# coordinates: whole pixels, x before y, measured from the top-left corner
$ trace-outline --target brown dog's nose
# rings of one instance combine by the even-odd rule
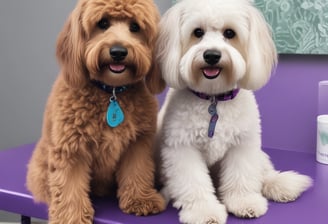
[[[203,55],[203,57],[206,63],[208,63],[210,65],[214,65],[219,62],[219,61],[221,57],[221,53],[220,51],[212,50],[206,50]]]
[[[110,54],[113,60],[117,61],[121,61],[125,59],[125,58],[128,54],[128,50],[124,47],[120,46],[116,45],[118,46],[114,46],[110,48]]]

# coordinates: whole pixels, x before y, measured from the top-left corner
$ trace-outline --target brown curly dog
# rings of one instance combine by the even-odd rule
[[[47,203],[49,207],[49,223],[78,224],[92,223],[94,212],[90,198],[90,194],[103,195],[113,193],[112,186],[117,185],[117,195],[120,207],[124,212],[142,215],[157,213],[165,209],[164,198],[154,189],[154,165],[152,148],[155,132],[158,106],[155,94],[163,90],[165,86],[153,60],[153,49],[156,41],[159,13],[154,3],[150,0],[80,0],[68,20],[59,36],[57,44],[57,57],[61,67],[61,71],[51,91],[45,110],[42,135],[34,151],[28,167],[27,186],[36,200]]]

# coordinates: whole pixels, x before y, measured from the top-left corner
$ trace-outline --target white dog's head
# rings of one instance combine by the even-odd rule
[[[159,62],[163,73],[163,77],[169,86],[177,89],[188,88],[209,94],[216,94],[230,90],[235,87],[255,90],[261,88],[268,80],[277,62],[277,55],[274,43],[271,37],[271,32],[261,13],[253,6],[250,0],[182,0],[175,5],[165,13],[160,23],[160,33],[157,44],[157,58]]]

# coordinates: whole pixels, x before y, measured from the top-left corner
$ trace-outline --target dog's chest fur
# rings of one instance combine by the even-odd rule
[[[219,118],[217,122],[213,138],[208,137],[208,129],[211,116],[208,111],[211,101],[202,99],[196,96],[188,90],[170,90],[168,94],[166,103],[163,107],[166,112],[162,122],[164,132],[162,138],[165,145],[171,148],[183,146],[194,147],[201,151],[208,165],[211,165],[223,157],[229,148],[237,146],[243,139],[247,137],[250,131],[256,129],[260,132],[260,122],[256,102],[252,92],[245,90],[241,90],[237,96],[232,100],[218,102],[217,107]]]
[[[137,140],[138,137],[148,132],[155,132],[156,124],[157,101],[144,87],[144,85],[132,87],[134,88],[117,94],[117,100],[124,113],[124,122],[115,128],[109,127],[106,120],[106,115],[111,95],[93,86],[86,87],[86,89],[75,91],[69,90],[63,85],[59,83],[54,92],[50,101],[50,113],[54,113],[56,118],[51,121],[52,143],[58,146],[62,141],[72,150],[76,150],[78,155],[80,149],[77,147],[82,147],[92,155],[92,163],[93,177],[97,179],[103,179],[103,175],[107,177],[111,175],[125,150],[129,149],[130,145]],[[69,143],[78,141],[79,145]],[[62,94],[64,90],[67,94]]]

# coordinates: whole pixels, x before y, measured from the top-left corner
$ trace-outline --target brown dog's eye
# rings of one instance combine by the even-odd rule
[[[195,37],[200,38],[205,34],[204,30],[200,28],[196,28],[193,33]]]
[[[140,27],[138,23],[134,22],[133,21],[130,25],[130,31],[136,33],[134,32],[139,32],[140,31]]]
[[[230,39],[234,38],[236,35],[235,31],[234,31],[231,29],[226,29],[223,34],[225,38]]]
[[[105,30],[109,28],[110,24],[108,19],[106,18],[102,18],[97,24],[97,25],[100,29]]]

